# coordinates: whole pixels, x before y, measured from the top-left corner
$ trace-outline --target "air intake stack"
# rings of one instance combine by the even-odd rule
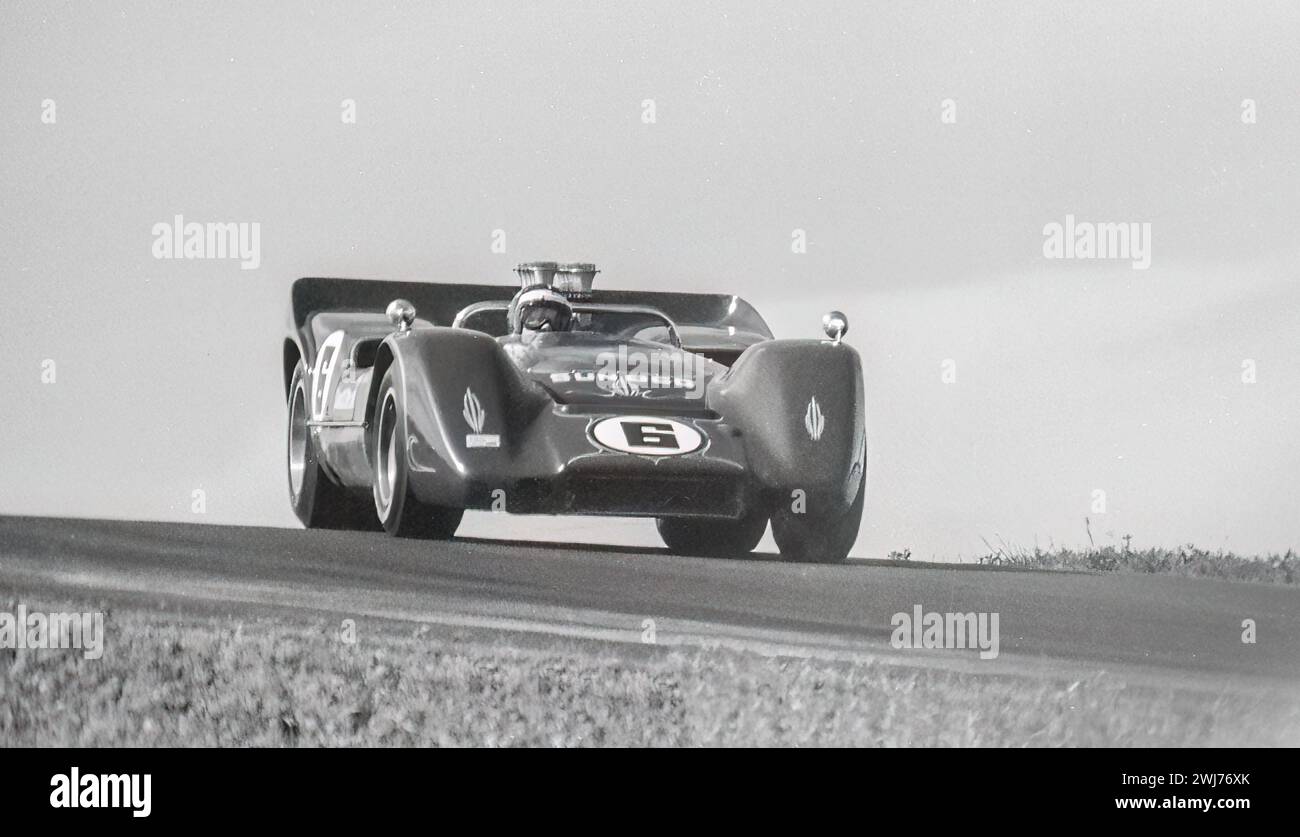
[[[549,287],[562,294],[571,301],[585,302],[592,299],[595,275],[599,272],[594,263],[560,263],[545,261],[520,263],[515,269],[522,288],[528,288],[540,286]]]
[[[565,263],[559,265],[555,277],[553,287],[572,301],[588,301],[592,299],[595,274],[599,272],[593,263]]]
[[[556,262],[538,261],[523,263],[516,266],[515,271],[520,280],[521,288],[527,288],[539,286],[552,287],[558,266]]]

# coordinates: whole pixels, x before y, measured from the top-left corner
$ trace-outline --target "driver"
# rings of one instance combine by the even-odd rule
[[[567,331],[573,320],[573,310],[568,300],[561,294],[548,287],[539,285],[523,289],[512,299],[507,311],[508,326],[512,335],[518,338],[521,343],[528,344],[540,333]]]

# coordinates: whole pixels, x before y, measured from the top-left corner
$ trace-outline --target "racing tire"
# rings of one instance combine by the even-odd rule
[[[669,549],[675,553],[708,557],[724,557],[741,556],[752,551],[760,541],[767,527],[767,516],[760,513],[751,513],[738,520],[699,518],[656,518],[656,525],[661,538]]]
[[[463,517],[463,509],[436,506],[422,503],[410,491],[408,478],[409,466],[405,442],[405,407],[401,389],[395,383],[391,366],[381,381],[371,426],[375,429],[372,464],[374,508],[380,523],[388,534],[395,537],[445,540],[453,537]]]
[[[796,513],[787,508],[779,509],[772,517],[773,535],[783,560],[807,563],[843,563],[857,538],[863,514],[865,498],[865,471],[859,483],[856,498],[847,510],[838,514],[817,514],[813,512]]]
[[[290,504],[295,514],[306,528],[376,530],[378,526],[371,505],[364,496],[351,493],[334,483],[322,468],[307,424],[310,414],[305,367],[300,359],[295,369],[289,388],[287,450],[286,461]]]

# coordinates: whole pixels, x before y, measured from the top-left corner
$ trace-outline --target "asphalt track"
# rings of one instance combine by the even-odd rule
[[[657,644],[738,646],[770,653],[882,659],[901,664],[1005,672],[1080,674],[1101,671],[1173,684],[1207,683],[1214,687],[1300,687],[1300,588],[1169,576],[1077,573],[859,561],[840,566],[796,566],[761,553],[746,561],[678,557],[659,549],[562,545],[474,539],[445,543],[395,540],[377,533],[40,518],[0,517],[0,593],[23,597],[92,595],[113,601],[229,615],[290,613],[412,621],[465,628],[632,643],[642,641],[647,620],[654,620]],[[891,618],[920,606],[926,611],[998,613],[1001,655],[986,663],[973,651],[900,650],[891,647]],[[1242,620],[1256,620],[1257,643],[1242,643]]]

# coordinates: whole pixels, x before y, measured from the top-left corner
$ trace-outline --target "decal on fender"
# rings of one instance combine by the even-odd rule
[[[472,432],[466,435],[466,448],[498,448],[500,444],[500,438],[498,434],[483,434],[483,430],[486,418],[486,412],[482,407],[478,397],[468,387],[463,398],[463,416]]]
[[[804,423],[809,436],[814,442],[818,441],[821,437],[824,431],[825,425],[825,417],[815,397],[812,397],[805,412]]]

